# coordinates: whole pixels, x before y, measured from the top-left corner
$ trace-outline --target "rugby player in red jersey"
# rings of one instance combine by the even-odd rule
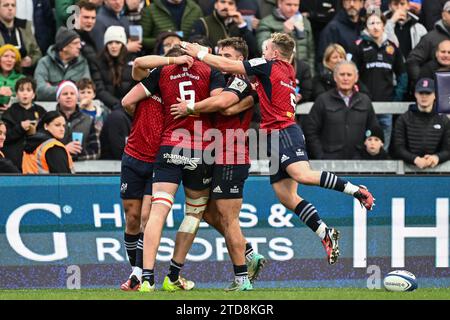
[[[151,209],[153,174],[153,164],[159,148],[163,129],[164,118],[162,102],[160,97],[156,95],[152,96],[140,102],[135,110],[131,129],[123,155],[121,165],[121,185],[120,194],[125,212],[126,221],[125,234],[125,245],[131,266],[133,267],[132,273],[127,281],[121,285],[121,289],[125,291],[135,291],[139,289],[142,275],[143,233]]]
[[[241,230],[239,222],[239,216],[242,204],[243,188],[249,173],[250,164],[248,144],[246,135],[249,128],[253,113],[253,108],[248,108],[237,113],[234,105],[243,100],[254,92],[248,79],[244,76],[227,75],[228,83],[226,88],[220,94],[189,106],[187,102],[183,101],[170,107],[174,116],[186,116],[192,113],[205,113],[221,111],[226,115],[219,112],[214,114],[214,127],[219,131],[215,133],[215,164],[213,168],[213,178],[208,206],[204,216],[205,220],[210,220],[217,216],[224,232],[224,236],[233,265],[235,279],[226,291],[237,291],[252,290],[251,280],[255,279],[265,261],[263,256],[255,252],[250,259],[246,254],[246,242]],[[235,60],[243,61],[248,55],[248,47],[243,39],[234,37],[225,39],[218,42],[219,55]],[[173,256],[176,261],[184,261],[188,251]],[[253,102],[248,107],[253,107]]]
[[[223,77],[218,71],[199,61],[189,61],[184,65],[178,65],[172,64],[176,58],[155,57],[158,59],[167,59],[167,63],[163,62],[159,65],[169,64],[162,67],[153,69],[147,77],[124,97],[122,104],[127,108],[134,105],[143,98],[159,91],[165,107],[165,120],[160,149],[158,153],[154,167],[152,208],[144,233],[144,257],[143,282],[139,290],[145,292],[154,291],[154,266],[164,224],[168,214],[173,204],[174,197],[180,183],[183,182],[186,198],[186,213],[176,237],[176,247],[182,248],[185,243],[193,241],[207,204],[209,196],[209,188],[211,181],[211,164],[205,163],[203,156],[203,152],[210,142],[203,140],[205,131],[212,127],[209,115],[194,115],[181,119],[176,119],[170,115],[170,105],[177,103],[177,98],[189,101],[191,104],[221,92],[225,84]],[[182,265],[171,260],[171,274],[164,279],[163,287],[167,290],[191,290],[195,284],[179,276]],[[183,55],[180,49],[175,47],[171,51],[179,50],[179,55]],[[144,70],[149,66],[141,66]]]
[[[299,183],[318,186],[331,189],[354,196],[368,211],[373,208],[375,199],[365,186],[356,186],[349,182],[344,180],[329,172],[313,171],[310,167],[303,134],[301,129],[295,122],[296,101],[295,90],[295,73],[290,61],[296,43],[289,35],[282,33],[273,33],[266,45],[265,57],[242,62],[210,54],[204,51],[197,45],[183,42],[182,46],[185,52],[191,56],[195,57],[220,70],[228,73],[254,75],[257,81],[257,90],[259,98],[261,111],[261,129],[266,130],[268,134],[268,148],[271,158],[271,173],[270,180],[277,197],[284,206],[298,215],[301,220],[319,236],[326,251],[328,264],[336,264],[339,254],[339,231],[326,225],[320,218],[316,208],[310,203],[299,196],[297,192]]]

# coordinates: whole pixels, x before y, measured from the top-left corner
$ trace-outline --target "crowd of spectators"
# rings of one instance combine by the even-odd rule
[[[29,162],[31,154],[48,143],[49,156],[57,155],[46,162],[47,172],[72,172],[73,161],[99,159],[120,159],[130,130],[131,118],[122,110],[121,100],[135,83],[131,74],[134,59],[147,54],[163,55],[174,46],[184,40],[206,44],[214,53],[218,40],[235,36],[241,37],[248,43],[250,59],[264,56],[265,42],[273,32],[286,32],[296,41],[295,54],[292,58],[297,80],[296,103],[313,102],[310,114],[299,117],[299,123],[304,129],[310,159],[401,159],[420,168],[432,167],[449,159],[450,129],[447,117],[436,113],[435,72],[450,72],[450,1],[440,0],[76,0],[0,0],[0,160],[11,173],[11,166],[24,173],[24,155]],[[372,102],[403,102],[413,102],[408,112],[399,116],[375,114]],[[47,113],[38,101],[54,102],[59,116],[46,117]],[[48,131],[56,125],[64,125],[64,133]],[[55,167],[54,159],[63,159],[65,164]]]

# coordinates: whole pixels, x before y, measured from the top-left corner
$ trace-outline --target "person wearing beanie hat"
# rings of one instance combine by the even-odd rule
[[[378,126],[374,126],[365,131],[365,139],[364,144],[365,148],[360,153],[359,159],[368,160],[386,160],[390,159],[388,154],[383,147],[384,145],[384,134],[382,128]]]
[[[37,100],[44,101],[55,101],[57,91],[57,87],[62,81],[67,80],[76,82],[84,78],[91,78],[88,61],[81,54],[81,40],[79,35],[76,31],[61,27],[58,31],[55,39],[56,43],[47,50],[47,55],[39,61],[35,71],[34,77],[37,83]]]
[[[127,38],[124,27],[119,26],[109,26],[104,35],[104,47],[98,59],[97,64],[100,76],[95,77],[95,85],[97,89],[97,98],[103,102],[108,108],[112,109],[120,105],[121,100],[128,92],[134,84],[131,74],[132,68],[133,54],[127,51]]]
[[[25,76],[21,73],[20,60],[21,62],[21,55],[18,49],[12,45],[7,44],[0,47],[0,112],[1,112],[7,109],[11,97],[15,96],[15,85],[18,80]]]
[[[57,111],[50,111],[44,115],[38,125],[36,134],[27,138],[23,153],[22,170],[24,174],[69,173],[73,173],[73,164],[71,155],[65,145],[61,142],[65,134],[65,126],[66,122],[64,117]]]

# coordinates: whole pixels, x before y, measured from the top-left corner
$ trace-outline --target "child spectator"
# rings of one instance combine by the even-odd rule
[[[379,127],[373,127],[365,132],[365,139],[364,144],[365,148],[361,151],[359,157],[356,159],[369,160],[389,160],[390,158],[387,152],[383,149],[384,143],[384,135],[383,130]]]
[[[19,168],[21,168],[23,150],[26,136],[35,134],[37,122],[46,114],[46,110],[33,102],[36,90],[36,82],[31,78],[27,77],[18,80],[15,86],[18,102],[14,103],[3,115],[3,120],[7,127],[9,133],[5,143],[5,153],[10,160]]]
[[[93,119],[97,135],[99,136],[105,120],[110,112],[104,105],[100,100],[94,100],[96,96],[96,87],[93,81],[86,78],[84,78],[77,82],[77,86],[79,91],[79,97],[80,109],[82,113],[89,115]]]

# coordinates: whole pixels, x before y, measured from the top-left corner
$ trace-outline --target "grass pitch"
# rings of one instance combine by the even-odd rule
[[[188,292],[166,292],[158,290],[152,293],[128,292],[123,292],[117,289],[88,289],[74,290],[52,289],[26,290],[0,290],[0,300],[450,300],[450,288],[420,288],[413,292],[402,292],[398,293],[381,290],[374,290],[351,288],[290,288],[286,289],[258,289],[248,292],[225,292],[221,289],[198,289]]]

